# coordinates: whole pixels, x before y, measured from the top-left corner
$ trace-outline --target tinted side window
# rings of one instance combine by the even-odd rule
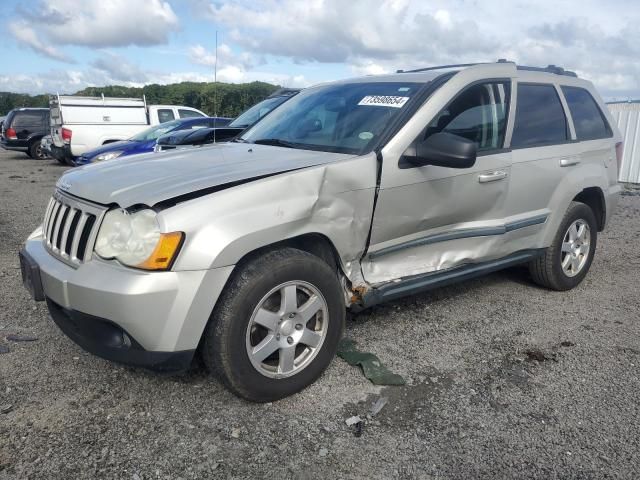
[[[509,105],[510,85],[506,82],[497,82],[477,85],[470,87],[459,95],[441,112],[434,118],[425,131],[424,140],[435,133],[444,132],[454,134],[476,142],[479,151],[503,148]]]
[[[567,122],[563,108],[554,86],[548,85],[519,84],[517,91],[517,103],[514,129],[511,143],[511,147],[530,147],[564,142],[568,139]]]
[[[192,110],[180,109],[178,110],[180,118],[189,118],[198,117],[202,117],[204,116],[200,113]]]
[[[574,87],[561,87],[568,105],[574,124],[578,140],[590,140],[594,139],[607,138],[612,136],[612,131],[603,116],[601,111],[589,92],[585,89]]]
[[[169,109],[159,109],[158,112],[158,118],[160,123],[164,123],[175,119],[174,115],[173,110]]]

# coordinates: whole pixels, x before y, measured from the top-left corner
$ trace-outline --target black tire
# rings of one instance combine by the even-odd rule
[[[268,402],[278,400],[300,391],[318,379],[335,356],[338,344],[344,330],[345,314],[344,295],[336,272],[317,256],[291,247],[268,252],[240,266],[234,272],[217,303],[204,334],[201,348],[202,358],[209,371],[214,372],[234,394],[253,402]],[[318,289],[325,299],[328,313],[328,324],[325,338],[316,355],[305,368],[289,377],[276,379],[264,375],[252,364],[247,351],[246,336],[252,314],[260,301],[275,287],[290,281],[304,281]]]
[[[585,204],[573,201],[568,208],[550,247],[546,249],[545,254],[530,262],[529,267],[530,273],[534,282],[547,288],[559,291],[565,291],[573,288],[580,284],[587,274],[593,260],[597,244],[597,223],[594,213],[590,207]],[[580,271],[574,276],[570,276],[565,273],[561,265],[563,240],[569,228],[576,220],[583,220],[588,224],[590,235],[590,246],[586,261]]]
[[[28,154],[31,158],[39,160],[43,160],[49,157],[47,155],[42,148],[40,140],[39,139],[31,142],[29,148]]]

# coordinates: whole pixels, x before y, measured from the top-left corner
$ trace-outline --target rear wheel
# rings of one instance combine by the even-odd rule
[[[31,158],[41,160],[45,159],[48,157],[42,147],[40,140],[36,140],[30,144],[28,154]]]
[[[530,263],[530,271],[534,282],[551,289],[562,291],[571,289],[578,285],[586,276],[594,257],[597,240],[597,225],[595,216],[591,208],[582,203],[572,202],[569,207],[552,243],[543,256],[536,259]]]
[[[292,247],[268,253],[240,267],[234,274],[218,301],[205,333],[202,348],[202,356],[206,366],[217,374],[228,388],[236,394],[251,401],[266,402],[280,399],[297,392],[314,382],[328,366],[335,355],[338,342],[343,332],[345,315],[344,297],[336,272],[318,257]]]

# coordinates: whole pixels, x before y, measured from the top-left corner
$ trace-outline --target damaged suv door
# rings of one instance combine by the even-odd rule
[[[404,277],[451,268],[463,263],[483,261],[501,255],[505,220],[505,200],[507,196],[511,158],[511,153],[503,150],[507,127],[510,99],[510,79],[476,83],[466,87],[431,119],[423,123],[424,127],[399,158],[385,155],[379,195],[374,217],[369,251],[362,264],[365,281],[374,285]],[[441,153],[448,148],[456,148],[450,143],[465,140],[477,148],[477,157],[465,163],[460,163],[460,155],[455,154],[446,159],[433,156],[434,148]]]

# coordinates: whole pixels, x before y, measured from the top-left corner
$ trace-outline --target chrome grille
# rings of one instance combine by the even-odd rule
[[[46,248],[55,256],[66,263],[76,266],[88,261],[91,257],[100,221],[105,212],[106,208],[76,199],[57,190],[48,204],[43,225],[44,240]]]

